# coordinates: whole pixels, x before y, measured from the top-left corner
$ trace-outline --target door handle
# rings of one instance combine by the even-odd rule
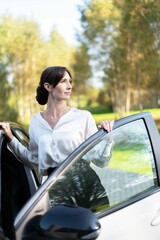
[[[154,218],[151,222],[151,226],[156,226],[160,225],[160,216],[158,216]]]

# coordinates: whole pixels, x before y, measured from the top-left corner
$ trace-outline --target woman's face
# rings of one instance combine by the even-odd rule
[[[71,93],[72,89],[72,81],[68,73],[69,72],[65,72],[63,77],[60,81],[56,86],[57,87],[52,88],[52,96],[58,100],[69,100],[70,98]]]

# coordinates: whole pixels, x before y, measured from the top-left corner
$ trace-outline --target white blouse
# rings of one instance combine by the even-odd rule
[[[74,108],[71,108],[66,114],[61,117],[53,129],[50,126],[46,120],[42,117],[41,113],[38,113],[33,116],[30,122],[29,132],[30,140],[29,149],[23,146],[15,137],[8,143],[8,147],[17,157],[21,161],[27,165],[32,168],[38,167],[40,175],[46,175],[46,170],[50,167],[55,167],[61,164],[69,154],[79,146],[83,142],[92,135],[98,130],[94,119],[90,112],[86,110],[82,110]]]

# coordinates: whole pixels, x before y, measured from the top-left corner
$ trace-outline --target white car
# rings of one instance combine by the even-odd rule
[[[155,123],[150,113],[145,112],[126,117],[115,122],[113,131],[108,133],[102,129],[92,136],[75,150],[48,178],[43,184],[39,185],[36,173],[20,163],[12,153],[7,149],[5,137],[1,134],[0,143],[0,160],[1,164],[0,169],[1,193],[0,211],[1,239],[21,240],[62,239],[69,240],[73,239],[124,240],[159,240],[160,232],[160,137]],[[15,136],[23,143],[28,144],[29,139],[27,134],[19,125],[11,124],[12,130]]]

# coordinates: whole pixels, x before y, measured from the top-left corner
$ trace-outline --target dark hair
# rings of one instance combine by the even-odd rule
[[[71,78],[71,74],[67,68],[62,66],[52,66],[47,68],[42,72],[40,80],[39,85],[36,90],[37,96],[36,94],[36,99],[39,104],[41,105],[45,105],[47,103],[48,99],[48,92],[44,87],[44,83],[46,83],[46,82],[53,86],[53,89],[58,84],[63,77],[65,72],[67,72]]]

